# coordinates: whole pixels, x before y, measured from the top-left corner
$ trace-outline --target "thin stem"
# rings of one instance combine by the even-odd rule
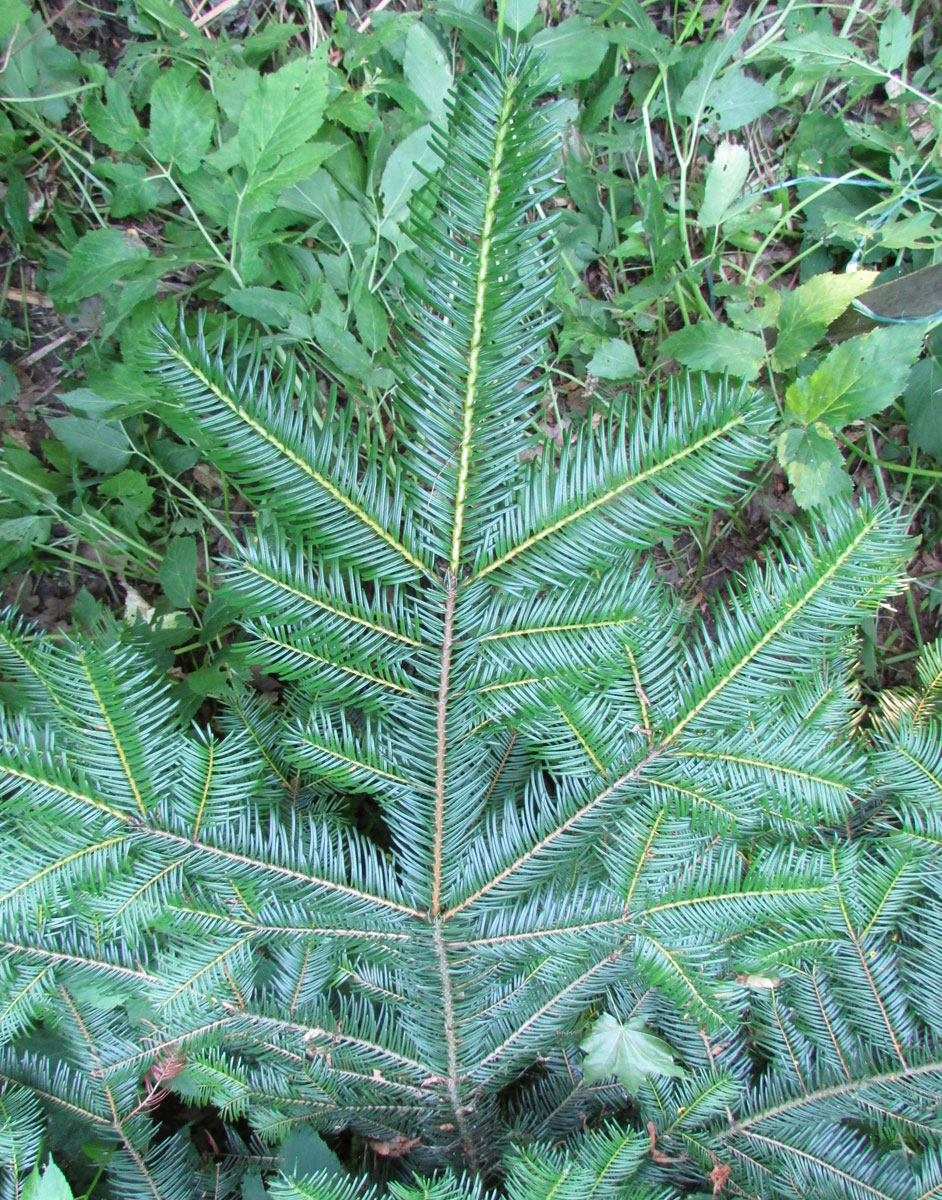
[[[877,458],[860,449],[858,445],[842,434],[838,432],[837,437],[840,442],[862,460],[876,467],[886,470],[893,471],[910,476],[917,476],[942,481],[942,471],[914,467]]]
[[[866,429],[866,435],[869,449],[874,462],[877,464],[875,472],[875,476],[880,493],[884,503],[889,503],[889,499],[885,482],[882,472],[882,464],[880,464],[876,451],[872,425],[868,423]]]
[[[238,195],[232,225],[230,254],[228,260],[228,268],[235,278],[239,278],[235,263],[238,245],[238,231],[239,223],[243,201],[247,190],[247,186],[241,189]]]
[[[173,189],[214,255],[223,266],[230,272],[239,288],[245,287],[243,281],[239,273],[222,252],[206,229],[186,195],[173,178],[168,169],[160,166],[156,175],[150,178],[165,178]]]
[[[232,544],[236,543],[231,530],[215,516],[211,509],[200,500],[181,480],[164,470],[158,462],[150,455],[136,447],[132,442],[132,446],[137,454],[147,462],[150,468],[157,472],[168,483],[182,493],[203,516],[211,524]]]

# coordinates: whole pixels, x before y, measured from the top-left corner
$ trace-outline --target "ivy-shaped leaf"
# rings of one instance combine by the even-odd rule
[[[671,1047],[662,1039],[645,1031],[641,1019],[632,1019],[625,1025],[609,1014],[601,1014],[594,1023],[591,1030],[579,1045],[586,1055],[583,1065],[584,1081],[589,1084],[615,1076],[631,1095],[637,1095],[646,1075],[653,1074],[683,1077],[686,1071],[674,1061]]]

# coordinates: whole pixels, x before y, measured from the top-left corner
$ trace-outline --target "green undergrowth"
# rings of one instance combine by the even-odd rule
[[[207,315],[211,328],[235,312],[259,331],[274,362],[328,368],[344,395],[383,430],[392,375],[389,327],[402,286],[401,254],[410,245],[408,201],[428,188],[438,163],[429,138],[468,48],[490,51],[500,34],[541,51],[548,93],[560,98],[558,337],[559,362],[544,403],[546,424],[559,441],[587,400],[630,386],[645,405],[677,366],[763,384],[780,406],[776,452],[798,506],[819,511],[851,490],[854,471],[915,502],[936,488],[942,444],[938,334],[925,339],[942,309],[938,140],[942,125],[932,4],[706,6],[581,3],[545,12],[532,0],[484,8],[480,0],[445,0],[415,12],[393,3],[370,12],[252,8],[237,21],[157,1],[63,14],[6,0],[0,9],[0,141],[7,361],[0,370],[7,430],[0,507],[0,568],[13,583],[27,570],[69,578],[79,624],[92,622],[100,606],[82,585],[90,574],[104,578],[95,595],[110,606],[159,615],[168,645],[210,645],[225,622],[205,570],[210,550],[232,526],[227,480],[200,471],[191,452],[148,414],[154,396],[142,352],[156,318],[172,323],[178,306]],[[31,359],[64,330],[52,375],[31,376]],[[934,501],[924,510],[926,529],[937,527]]]
[[[246,1198],[335,1200],[368,1192],[336,1171],[366,1169],[396,1197],[582,1196],[636,1186],[639,1196],[737,1194],[788,1196],[849,1178],[859,1196],[931,1195],[941,1175],[925,1088],[938,1077],[930,943],[936,921],[938,651],[921,645],[938,591],[931,567],[912,586],[906,637],[878,627],[919,531],[931,547],[941,525],[935,489],[942,474],[941,62],[933,4],[676,4],[447,0],[425,6],[193,8],[160,0],[53,11],[0,0],[0,158],[5,360],[1,366],[0,573],[14,603],[39,578],[56,581],[78,640],[68,668],[13,620],[0,696],[16,730],[40,677],[69,694],[27,738],[30,778],[72,842],[1,897],[24,907],[41,952],[54,954],[60,877],[80,880],[68,935],[85,956],[58,994],[45,959],[10,977],[3,1020],[28,1033],[28,1052],[54,1059],[53,1029],[95,1027],[71,1060],[85,1080],[80,1121],[12,1089],[0,1134],[16,1200],[119,1194],[137,1146],[154,1160],[155,1195],[180,1195],[176,1171]],[[416,698],[426,793],[446,792],[433,705],[448,689],[455,574],[503,581],[503,546],[538,565],[498,597],[449,719],[470,745],[493,723],[496,775],[509,763],[516,809],[481,808],[511,831],[503,853],[479,839],[481,883],[461,876],[444,925],[534,856],[568,925],[543,929],[534,910],[485,911],[507,961],[481,949],[499,1013],[521,1005],[506,1076],[484,1071],[499,1024],[473,1013],[482,1056],[460,1079],[502,1132],[478,1181],[409,1182],[412,1164],[471,1168],[492,1132],[486,1121],[458,1154],[440,1147],[465,1118],[432,1039],[417,1075],[399,1052],[415,1036],[377,1018],[367,1049],[314,1022],[320,995],[273,932],[296,918],[294,893],[268,884],[311,867],[300,824],[350,839],[390,895],[362,894],[413,922],[402,936],[427,954],[441,861],[403,901],[390,847],[412,862],[392,692]],[[470,416],[451,456],[452,427],[415,424],[406,460],[394,397],[408,393],[402,311],[441,301],[431,242],[454,84],[506,43],[533,47],[533,104],[547,121],[545,176],[517,198],[541,224],[539,303],[556,311],[545,376],[514,341],[512,297],[493,337],[522,355],[514,412],[534,438],[512,455],[490,426],[491,476],[468,448],[485,436]],[[595,477],[614,476],[605,501],[648,486],[648,471],[667,473],[671,522],[654,484],[638,504],[650,563],[631,586],[669,597],[670,639],[632,590],[599,600],[595,563],[553,608],[554,560],[539,549],[577,516],[587,533],[559,551],[569,570],[612,532],[593,518]],[[638,946],[587,940],[543,850],[650,763],[660,763],[637,811],[612,810],[624,843],[592,824],[601,852],[572,850],[573,875],[591,859],[607,926],[638,912]],[[434,1092],[438,1117],[342,1126],[362,1098],[336,1100],[336,1118],[308,1128],[280,1069],[299,1055],[311,1105],[334,1054],[420,1109]],[[377,916],[380,951],[337,953],[316,977],[354,1007],[416,983]],[[225,1060],[194,1025],[192,1062],[174,1034],[153,1054],[153,1012],[177,1001],[188,1019],[249,1004],[246,1061]],[[317,543],[316,580],[278,522],[329,524],[301,495],[311,479],[348,514],[349,544]],[[797,510],[799,531],[747,575],[749,598],[720,616],[698,590],[718,558],[724,581]],[[255,798],[274,832],[243,875],[217,871],[233,809]],[[622,740],[571,648],[569,613],[633,707]],[[776,638],[809,674],[782,727],[761,724]],[[502,495],[534,457],[588,497],[571,512],[565,490]],[[862,708],[892,651],[919,671],[918,686]],[[642,620],[654,683],[644,685],[607,628]],[[553,1122],[569,1085],[596,1125],[578,1145]],[[530,679],[513,640],[525,615],[538,624],[544,677]],[[138,958],[96,957],[99,922],[132,928]],[[159,776],[172,763],[188,806],[183,834],[163,810]],[[699,905],[724,912],[723,971],[707,960]],[[567,969],[591,953],[607,984],[569,1001]],[[788,622],[808,606],[834,644],[832,658],[809,665],[819,630],[792,635]],[[463,527],[468,479],[478,488],[473,560],[441,530]],[[174,915],[124,917],[140,887],[173,897]],[[732,447],[703,478],[676,469],[722,434]],[[743,721],[718,768],[694,737],[710,735]],[[322,646],[308,637],[304,602],[341,623]],[[139,755],[96,758],[113,718]],[[565,1033],[542,1041],[544,968]],[[162,857],[174,838],[192,843],[197,913],[181,861]],[[142,678],[167,736],[149,759]],[[269,983],[280,988],[279,1040],[262,1038]],[[330,892],[347,895],[351,863],[327,850]],[[680,843],[706,865],[693,884],[675,875]],[[500,366],[487,358],[490,418],[500,429]],[[821,992],[821,974],[851,958],[853,983]],[[314,1051],[289,1028],[296,1003],[308,1004]],[[445,947],[460,983],[472,924]],[[219,764],[189,722],[229,735]],[[540,787],[552,836],[530,820],[528,789]],[[478,830],[469,814],[465,833],[451,833],[455,865]],[[758,761],[751,751],[759,724],[779,757]],[[254,413],[241,453],[226,422]],[[156,327],[180,332],[162,340],[163,378],[154,373]],[[359,914],[338,904],[325,938]],[[630,430],[631,471],[612,448]],[[801,957],[795,930],[826,947]],[[632,959],[628,983],[604,964]],[[113,866],[125,839],[141,857]],[[129,811],[110,807],[117,778]],[[858,644],[834,631],[863,623]]]

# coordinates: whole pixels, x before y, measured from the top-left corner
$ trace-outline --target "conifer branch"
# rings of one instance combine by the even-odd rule
[[[432,934],[441,988],[443,1011],[443,1030],[447,1062],[447,1074],[445,1082],[449,1102],[466,1161],[475,1172],[479,1166],[479,1157],[467,1115],[467,1110],[461,1099],[459,1083],[464,1076],[459,1072],[458,1035],[453,991],[447,949],[443,939],[441,918],[435,915],[432,926]]]
[[[387,1157],[401,1200],[484,1200],[483,1179],[517,1200],[676,1200],[692,1191],[791,1200],[798,1194],[925,1200],[942,1181],[942,1001],[942,816],[942,649],[929,646],[917,664],[918,683],[874,700],[860,690],[855,631],[902,583],[907,521],[884,506],[834,504],[826,520],[778,532],[700,619],[663,580],[651,548],[714,511],[738,507],[767,457],[774,407],[762,393],[678,377],[660,399],[602,389],[558,445],[544,438],[538,418],[552,349],[554,248],[550,222],[561,118],[528,54],[501,44],[490,62],[470,58],[431,145],[441,164],[417,196],[396,275],[403,312],[381,432],[365,405],[292,365],[269,364],[268,344],[203,321],[194,337],[163,335],[154,360],[174,400],[158,413],[259,510],[214,580],[233,622],[223,635],[228,685],[214,690],[210,728],[144,628],[105,622],[89,635],[37,635],[0,616],[0,701],[17,689],[12,712],[0,719],[0,1027],[0,1147],[16,1189],[60,1124],[69,1143],[104,1141],[108,1193],[135,1200],[239,1196],[248,1163],[271,1175],[284,1139],[350,1130],[367,1159]],[[370,1185],[353,1177],[296,1178],[286,1169],[263,1183],[275,1200],[363,1200]],[[167,1137],[154,1098],[173,1088],[217,1116],[218,1154],[181,1129]],[[254,694],[248,667],[276,676],[276,691]]]
[[[450,683],[455,607],[457,588],[454,573],[449,571],[446,579],[438,694],[436,708],[435,796],[434,800],[431,895],[429,912],[433,919],[438,918],[440,911],[447,776],[449,682]]]
[[[451,547],[449,588],[453,611],[455,583],[461,566],[464,522],[479,383],[480,362],[488,292],[488,282],[492,264],[495,213],[500,190],[509,121],[514,108],[516,87],[512,78],[508,78],[495,130],[492,156],[487,179],[487,188],[478,253],[479,263],[477,273],[463,408]],[[433,915],[437,915],[437,910],[433,904]]]
[[[140,1176],[154,1200],[165,1200],[143,1157],[135,1146],[133,1138],[127,1136],[125,1128],[126,1119],[120,1115],[114,1092],[103,1080],[101,1085],[111,1116],[112,1126],[122,1144],[122,1148],[134,1164]],[[89,1053],[99,1072],[101,1072],[102,1060],[86,1024],[65,987],[60,987],[59,992],[72,1015],[76,1025],[88,1047]]]

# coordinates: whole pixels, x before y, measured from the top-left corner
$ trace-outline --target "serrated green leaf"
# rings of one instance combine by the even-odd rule
[[[31,511],[36,511],[41,501],[60,492],[65,482],[57,472],[45,469],[36,457],[7,438],[3,446],[3,453],[0,462],[0,485],[5,496],[26,507]]]
[[[482,13],[483,0],[438,0],[435,9],[435,18],[447,26],[460,29],[464,34],[469,44],[477,50],[486,54],[493,51],[496,44],[496,24]]]
[[[292,21],[280,22],[273,20],[269,23],[261,22],[256,26],[256,31],[243,37],[240,42],[246,64],[251,67],[256,68],[267,62],[275,54],[297,38],[297,27]]]
[[[599,1016],[580,1045],[586,1056],[583,1065],[584,1082],[589,1084],[616,1076],[630,1095],[637,1095],[646,1075],[653,1074],[680,1077],[685,1075],[684,1069],[675,1062],[671,1048],[664,1040],[645,1031],[641,1022],[633,1020],[624,1025],[608,1013]]]
[[[206,157],[204,165],[211,167],[214,172],[228,172],[241,163],[241,153],[237,135],[228,139],[217,149],[210,152]]]
[[[261,84],[261,76],[257,70],[217,58],[212,62],[211,71],[213,94],[217,103],[229,121],[237,122],[245,106],[258,91]],[[237,136],[233,141],[237,144]]]
[[[128,515],[135,520],[150,508],[154,498],[155,491],[141,471],[126,469],[99,485],[98,491],[101,495],[118,500]]]
[[[217,592],[211,598],[202,614],[202,622],[200,632],[200,644],[206,645],[218,636],[223,630],[239,614],[239,609],[225,593]]]
[[[91,230],[76,243],[62,279],[52,290],[57,302],[70,303],[103,292],[120,280],[133,276],[150,256],[148,248],[135,233],[114,228]]]
[[[195,538],[187,536],[173,538],[165,553],[158,570],[158,578],[169,602],[175,608],[187,609],[192,607],[196,599],[197,579],[197,551]]]
[[[283,168],[283,162],[313,137],[321,124],[328,95],[326,49],[322,48],[312,56],[293,60],[274,73],[262,77],[258,86],[247,99],[239,118],[238,142],[242,163],[251,181],[266,181]],[[278,180],[283,187],[289,180]]]
[[[11,404],[19,396],[20,386],[17,377],[11,365],[4,360],[0,360],[0,406]]]
[[[357,132],[368,132],[376,127],[380,122],[380,117],[363,92],[345,90],[328,105],[326,115],[329,120],[342,125]]]
[[[111,1011],[128,1003],[129,997],[127,993],[113,987],[105,987],[98,983],[92,983],[88,981],[78,981],[70,986],[70,994],[83,1006],[87,1005],[100,1011]]]
[[[698,215],[698,223],[705,229],[719,226],[731,204],[738,198],[748,175],[750,160],[748,151],[737,143],[723,141],[718,145],[707,174],[703,202]]]
[[[5,113],[0,112],[0,158],[11,159],[13,154],[14,149],[19,137],[19,132],[14,127]]]
[[[669,336],[662,344],[663,352],[691,369],[730,374],[749,381],[756,378],[764,361],[765,347],[762,339],[754,335],[711,320],[704,320],[695,325],[684,328]]]
[[[343,1172],[340,1162],[335,1154],[326,1144],[317,1132],[309,1128],[299,1128],[289,1133],[280,1147],[278,1158],[278,1168],[286,1175],[296,1174],[300,1176],[307,1175],[312,1176],[324,1171],[339,1175]]]
[[[199,170],[191,173],[186,179],[186,192],[192,205],[202,213],[207,215],[217,224],[229,226],[234,220],[239,201],[240,189],[232,175],[214,169],[207,158]]]
[[[187,673],[186,680],[186,685],[196,696],[203,697],[224,695],[230,684],[230,679],[228,673],[222,665],[210,665]]]
[[[193,68],[182,63],[159,75],[152,89],[150,99],[150,119],[149,140],[151,151],[160,163],[175,165],[184,173],[196,170],[200,165],[210,145],[215,124],[216,106],[211,94],[201,85]]]
[[[153,406],[158,394],[154,390],[154,378],[147,374],[143,365],[127,361],[120,363],[110,363],[103,367],[96,368],[89,363],[86,368],[86,381],[91,392],[114,406],[110,416],[124,418]]]
[[[608,380],[621,380],[631,378],[641,370],[634,350],[629,342],[619,339],[608,339],[597,347],[587,366],[587,371],[598,378]]]
[[[112,474],[124,468],[131,457],[127,436],[121,427],[98,420],[74,416],[48,418],[47,423],[55,437],[78,459],[94,469],[105,473]]]
[[[532,40],[531,45],[544,56],[541,74],[548,80],[556,76],[561,84],[567,84],[590,78],[599,68],[609,45],[609,34],[584,16],[574,16],[565,19],[557,25],[542,30]]]
[[[113,78],[104,83],[104,104],[100,95],[92,94],[86,97],[83,112],[93,137],[110,149],[121,152],[129,151],[137,142],[143,140],[144,132],[131,105],[130,97],[127,88]]]
[[[295,211],[326,220],[347,247],[366,246],[372,239],[372,230],[356,201],[343,199],[336,183],[326,170],[318,170],[308,178],[284,190],[279,198],[280,204]]]
[[[861,58],[854,43],[848,39],[816,29],[796,34],[776,44],[776,50],[781,56],[801,70],[802,74],[810,78],[826,78],[830,75],[862,82],[874,82],[884,77],[881,71]]]
[[[16,545],[19,553],[25,551],[32,546],[46,544],[51,533],[52,517],[35,514],[0,520],[0,542],[12,543]]]
[[[6,193],[3,198],[3,224],[18,245],[23,246],[30,239],[31,229],[29,218],[29,195],[28,186],[21,172],[12,167],[8,169]]]
[[[878,62],[888,71],[897,71],[905,64],[911,48],[913,33],[912,16],[904,12],[900,5],[892,4],[879,22],[878,49]]]
[[[697,65],[695,71],[679,95],[673,102],[676,113],[699,121],[706,115],[711,94],[719,85],[719,73],[734,51],[736,43],[742,43],[742,31],[734,35],[735,42],[718,38],[708,40],[693,56],[693,63]]]
[[[403,72],[407,84],[428,111],[436,124],[444,125],[446,117],[445,100],[452,85],[453,77],[450,65],[444,51],[435,37],[423,23],[416,22],[408,33],[403,61]]]
[[[71,411],[76,412],[83,416],[98,420],[107,418],[113,414],[114,410],[121,407],[120,402],[104,398],[92,389],[85,387],[66,392],[57,393],[58,398],[69,407]]]
[[[283,158],[269,173],[254,176],[248,187],[246,201],[254,210],[268,211],[274,207],[279,194],[283,189],[309,177],[335,152],[336,147],[326,142],[311,142],[300,147]]]
[[[913,248],[930,249],[934,248],[937,234],[936,215],[933,211],[923,211],[898,219],[880,229],[880,244],[887,249],[895,250]]]
[[[773,365],[778,370],[784,370],[796,365],[824,335],[828,326],[844,312],[853,300],[871,286],[878,273],[870,271],[827,273],[816,276],[797,288],[783,293],[777,322],[778,338],[772,356]]]
[[[167,0],[136,0],[136,6],[140,12],[150,18],[158,28],[167,30],[185,38],[200,38],[200,32],[192,22],[188,19]]]
[[[851,421],[864,418],[880,411],[901,394],[913,363],[920,353],[924,334],[923,325],[900,325],[875,330],[871,333],[850,339],[831,350],[825,360],[811,375],[797,379],[786,391],[786,407],[805,426],[820,420],[835,430]]]
[[[164,197],[165,180],[150,178],[143,163],[107,160],[96,162],[96,171],[114,185],[109,208],[110,215],[117,219],[129,216],[136,216],[150,211],[158,205]]]
[[[777,448],[779,461],[786,471],[797,505],[806,509],[828,504],[852,490],[852,483],[844,468],[843,458],[835,440],[825,426],[819,424],[807,429],[789,428],[778,439]]]
[[[934,355],[929,356],[913,365],[904,393],[904,400],[910,438],[920,450],[932,455],[938,459],[942,459],[942,365]]]

